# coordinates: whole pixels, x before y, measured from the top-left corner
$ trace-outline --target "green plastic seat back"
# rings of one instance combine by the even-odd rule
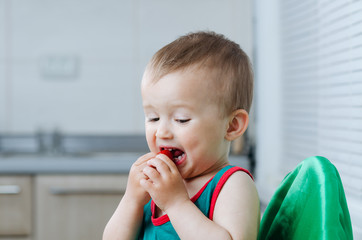
[[[342,183],[338,172],[334,165],[326,158],[317,156],[308,158],[303,161],[291,172],[287,175],[278,187],[267,207],[262,218],[258,239],[261,240],[267,239],[290,240],[323,239],[353,239],[351,223],[349,212]]]

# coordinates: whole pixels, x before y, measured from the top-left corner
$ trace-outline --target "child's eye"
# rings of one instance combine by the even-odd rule
[[[176,119],[176,122],[182,123],[186,123],[190,121],[190,119]]]
[[[148,118],[147,121],[150,122],[155,122],[159,120],[159,117],[155,117],[157,118]]]

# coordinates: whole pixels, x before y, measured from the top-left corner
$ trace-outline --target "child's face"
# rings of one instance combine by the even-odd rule
[[[211,76],[207,71],[200,69],[188,69],[183,71],[178,71],[168,74],[155,83],[150,81],[146,74],[143,79],[142,86],[142,93],[143,103],[146,120],[145,124],[147,141],[151,151],[156,153],[163,149],[172,149],[174,154],[174,161],[183,178],[186,179],[205,174],[218,169],[228,163],[227,158],[229,143],[225,138],[229,120],[228,116],[223,117],[219,112],[224,110],[216,102],[214,98],[215,93],[212,87],[207,86],[207,78]]]

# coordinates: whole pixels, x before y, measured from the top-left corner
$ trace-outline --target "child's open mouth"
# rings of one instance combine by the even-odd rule
[[[171,154],[163,153],[166,155],[177,165],[180,165],[183,161],[185,159],[186,155],[182,150],[175,148],[171,148],[161,147],[161,152],[167,151]],[[171,156],[173,157],[170,157]]]

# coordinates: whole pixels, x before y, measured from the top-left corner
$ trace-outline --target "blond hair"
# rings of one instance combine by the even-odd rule
[[[229,40],[222,35],[211,32],[195,32],[182,36],[160,49],[151,59],[146,69],[147,74],[151,77],[152,81],[156,82],[164,76],[172,72],[196,65],[200,68],[206,67],[215,75],[211,79],[213,82],[207,85],[213,85],[216,92],[217,100],[220,104],[224,104],[226,115],[238,109],[243,109],[249,112],[251,106],[253,94],[253,74],[251,64],[248,57],[239,45]]]

